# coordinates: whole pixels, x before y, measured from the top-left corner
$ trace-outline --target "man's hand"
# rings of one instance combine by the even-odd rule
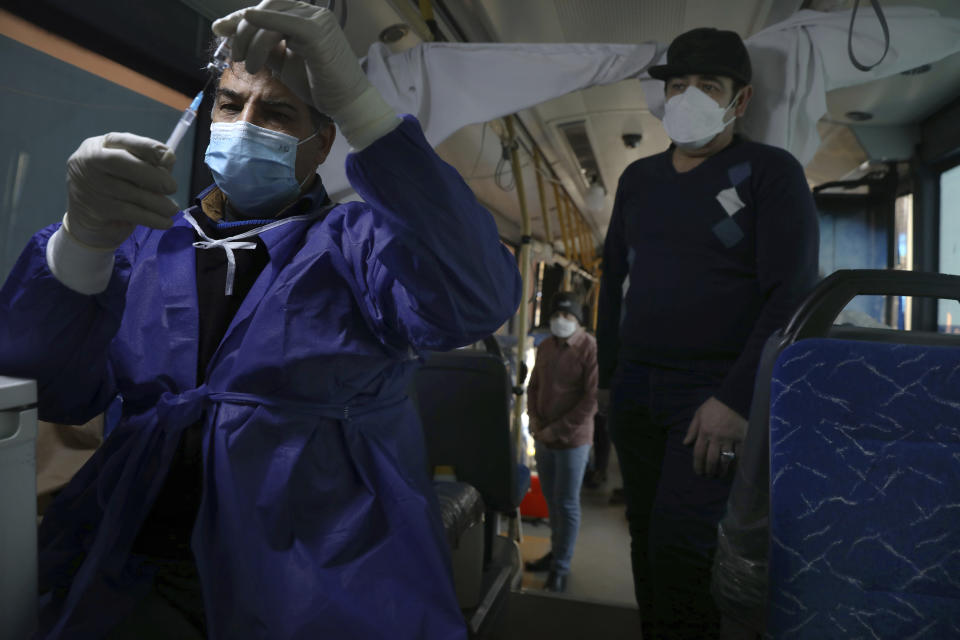
[[[355,149],[362,149],[395,127],[400,120],[368,80],[333,14],[327,9],[292,0],[264,0],[255,7],[239,10],[214,22],[212,29],[216,35],[231,38],[231,56],[234,61],[244,62],[248,73],[256,73],[266,65],[297,95],[336,121],[345,137]],[[281,41],[286,42],[282,55],[277,55],[276,48]]]
[[[532,422],[530,426],[529,432],[531,436],[535,441],[546,445],[554,441],[552,434],[546,427],[538,422]]]
[[[693,459],[693,471],[698,475],[722,477],[728,472],[734,456],[721,456],[722,451],[736,453],[736,449],[745,437],[748,423],[741,415],[714,397],[709,397],[697,410],[689,427],[683,445],[694,444]]]
[[[528,431],[530,435],[535,441],[539,439],[539,437],[542,427],[540,424],[539,419],[534,417],[528,413],[529,417],[529,422]]]
[[[175,192],[177,185],[170,172],[175,157],[163,144],[155,140],[127,133],[110,133],[86,139],[67,161],[68,208],[63,220],[67,234],[82,244],[97,249],[112,250],[120,246],[138,224],[163,230],[169,228],[179,208],[167,195]]]
[[[598,413],[602,415],[607,415],[609,410],[610,400],[610,390],[599,388],[597,392]]]

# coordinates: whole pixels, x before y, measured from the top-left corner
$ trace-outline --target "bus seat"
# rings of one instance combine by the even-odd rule
[[[855,295],[905,295],[956,298],[960,289],[960,277],[922,272],[840,271],[826,279],[799,308],[788,326],[770,339],[760,361],[748,435],[738,452],[737,470],[726,513],[719,527],[712,588],[722,612],[754,630],[778,638],[915,637],[950,637],[960,631],[960,449],[960,336],[832,325],[839,312]]]
[[[430,354],[414,377],[415,396],[424,428],[429,462],[432,468],[445,466],[453,469],[457,480],[473,485],[480,493],[488,511],[514,513],[527,488],[518,486],[517,459],[511,437],[509,401],[511,388],[507,371],[502,361],[494,355],[476,351],[461,350],[452,352]]]
[[[484,536],[482,602],[475,610],[466,612],[470,631],[477,636],[492,623],[511,586],[520,576],[519,550],[514,540],[497,534],[497,523],[500,512],[515,517],[526,486],[519,483],[517,458],[511,436],[510,407],[511,386],[508,371],[501,357],[480,351],[460,350],[451,352],[428,354],[424,362],[414,375],[411,395],[417,404],[424,430],[428,461],[432,469],[449,467],[457,481],[469,484],[479,492],[484,506]]]
[[[770,630],[774,637],[829,638],[869,629],[878,637],[910,637],[925,629],[929,637],[948,637],[960,630],[960,348],[813,339],[799,342],[784,350],[773,375],[770,438],[771,507],[770,524]]]
[[[440,506],[443,524],[451,550],[452,564],[456,594],[461,610],[474,608],[480,603],[481,595],[484,549],[484,508],[482,499],[478,491],[470,485],[462,482],[440,481],[433,484]]]

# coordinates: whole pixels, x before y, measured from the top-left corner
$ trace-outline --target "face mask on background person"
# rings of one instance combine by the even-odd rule
[[[720,107],[715,100],[696,87],[690,86],[681,94],[672,97],[665,103],[664,128],[671,139],[680,149],[700,149],[716,137],[734,118],[725,122],[724,116],[736,103],[739,92],[726,108]]]
[[[563,339],[570,337],[577,330],[577,325],[576,321],[566,319],[559,316],[550,320],[550,329],[552,334],[557,337]]]
[[[295,174],[296,155],[298,146],[313,138],[317,133],[299,141],[293,136],[257,126],[245,121],[227,123],[212,123],[210,141],[205,154],[205,162],[210,169],[217,185],[225,194],[233,208],[243,215],[254,217],[271,216],[295,200],[306,181],[298,183]]]

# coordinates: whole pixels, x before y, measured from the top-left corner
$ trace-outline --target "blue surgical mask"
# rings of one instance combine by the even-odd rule
[[[271,217],[296,199],[302,186],[296,179],[295,170],[297,146],[315,137],[316,133],[301,141],[290,135],[257,126],[245,121],[227,123],[212,123],[210,141],[205,154],[205,162],[210,169],[217,185],[224,193],[234,209],[245,216],[256,217]]]

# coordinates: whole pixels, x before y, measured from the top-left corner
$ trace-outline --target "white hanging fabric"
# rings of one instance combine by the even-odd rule
[[[884,9],[891,36],[889,51],[881,64],[866,73],[856,69],[849,58],[847,45],[851,11],[828,12],[800,11],[787,20],[760,31],[745,41],[753,68],[754,97],[740,123],[740,130],[751,139],[789,150],[804,166],[812,160],[820,144],[817,123],[827,112],[826,93],[830,90],[858,85],[937,61],[960,50],[960,20],[942,17],[934,10],[911,7],[889,7]],[[879,59],[884,49],[884,36],[878,19],[868,11],[857,15],[853,36],[853,46],[859,57],[868,60]],[[663,82],[645,75],[641,83],[647,103],[652,113],[658,117],[663,115]],[[657,64],[665,63],[665,53]]]
[[[417,117],[429,142],[435,146],[463,126],[484,122],[519,111],[568,93],[593,86],[613,83],[631,77],[638,77],[657,57],[662,46],[652,43],[626,45],[608,44],[509,44],[429,43],[392,55],[382,43],[376,43],[370,47],[365,63],[367,76],[389,104],[400,114],[408,113]],[[345,174],[344,161],[350,150],[342,136],[338,135],[327,159],[319,172],[332,199],[336,200],[351,190]]]
[[[428,141],[435,146],[461,127],[502,117],[577,90],[638,76],[650,111],[661,118],[663,111],[663,84],[644,73],[650,65],[665,63],[667,45],[658,43],[626,44],[499,44],[426,43],[392,56],[382,43],[373,44],[365,61],[367,76],[397,113],[411,113],[420,120]],[[760,31],[746,40],[753,67],[754,98],[740,125],[751,139],[790,150],[804,165],[812,159],[820,141],[815,124],[826,112],[826,91],[876,80],[941,59],[960,50],[960,20],[942,17],[934,10],[911,7],[884,8],[891,35],[889,51],[882,63],[866,73],[855,69],[848,56],[847,46],[850,12],[801,11],[784,21]],[[331,197],[338,200],[351,192],[343,164],[350,149],[340,135],[319,173]],[[879,21],[867,11],[857,16],[852,45],[862,59],[875,60],[883,53],[884,41]]]

